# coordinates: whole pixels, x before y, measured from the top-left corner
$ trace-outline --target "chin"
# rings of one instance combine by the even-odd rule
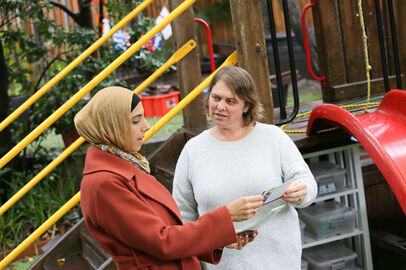
[[[142,146],[137,146],[132,148],[132,153],[136,153],[136,152],[140,151],[141,147]]]

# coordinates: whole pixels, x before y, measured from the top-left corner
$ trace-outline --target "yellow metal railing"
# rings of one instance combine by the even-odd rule
[[[63,78],[71,71],[82,62],[91,54],[105,42],[116,32],[129,22],[150,4],[155,0],[145,0],[130,13],[126,16],[113,27],[104,35],[95,42],[87,49],[54,77],[42,87],[33,95],[27,100],[5,119],[0,123],[0,132],[5,128],[36,101],[58,82]]]
[[[30,245],[44,233],[65,214],[74,206],[80,201],[80,191],[75,195],[46,221],[36,230],[17,247],[7,256],[0,262],[0,270],[4,268],[9,264]],[[154,125],[146,134],[143,141],[146,141],[150,138],[164,125],[185,107],[205,89],[210,83],[215,73],[219,70],[224,66],[229,65],[234,65],[237,63],[237,59],[236,52],[233,52],[226,60],[218,69],[209,76],[193,90],[184,98],[173,108]]]
[[[14,195],[5,203],[0,207],[0,216],[5,212],[13,205],[23,196],[46,176],[50,172],[57,166],[82,144],[85,140],[81,137],[72,144],[67,148],[55,159],[42,170]],[[162,66],[152,74],[142,83],[135,89],[133,90],[137,95],[141,92],[150,84],[154,81],[161,75],[171,66],[179,61],[186,55],[194,48],[196,47],[196,42],[193,40],[189,40],[170,57],[163,66]]]
[[[0,169],[2,168],[47,128],[89,92],[118,67],[133,54],[137,51],[149,40],[164,28],[168,24],[193,4],[197,0],[186,0],[181,4],[159,23],[148,32],[129,48],[119,57],[115,60],[89,82],[73,96],[51,115],[29,134],[19,143],[5,155],[0,160]]]

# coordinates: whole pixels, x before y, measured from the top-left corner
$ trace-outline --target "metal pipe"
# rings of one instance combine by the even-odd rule
[[[271,34],[271,41],[274,61],[276,77],[277,79],[277,85],[279,94],[280,116],[281,120],[286,118],[286,110],[285,106],[281,106],[284,102],[282,98],[283,96],[283,89],[281,73],[279,54],[278,50],[276,32],[276,28],[274,20],[273,9],[272,0],[267,0],[267,3],[269,19]]]
[[[216,69],[215,64],[213,47],[211,30],[210,29],[209,25],[203,20],[199,18],[194,18],[194,21],[199,23],[203,25],[203,26],[206,30],[207,43],[208,43],[209,56],[211,67],[211,72],[214,72]]]
[[[38,126],[12,149],[0,159],[0,169],[3,167],[22,150],[60,117],[89,92],[117,68],[132,55],[137,51],[148,41],[184,11],[192,5],[197,0],[186,0],[181,4],[159,23],[143,36],[120,56],[102,71],[66,102]]]
[[[396,75],[397,89],[402,89],[401,74],[399,60],[397,41],[396,26],[394,18],[393,4],[392,0],[389,0],[388,3],[389,15],[391,32],[392,42],[393,51],[394,57],[395,71]]]
[[[280,125],[285,124],[292,121],[296,116],[299,110],[299,100],[297,84],[296,71],[294,54],[292,38],[291,33],[291,29],[289,15],[289,9],[288,5],[287,0],[283,0],[283,9],[285,21],[285,26],[287,39],[289,59],[291,76],[292,90],[293,88],[294,105],[293,110],[292,112],[287,119],[281,119],[275,124]]]
[[[116,32],[120,29],[150,4],[153,0],[146,0],[142,3],[129,14],[126,16],[119,22],[109,31],[105,35],[101,37],[80,55],[61,71],[56,75],[21,105],[12,113],[5,119],[0,123],[0,132],[5,128],[36,101],[58,82],[83,61],[106,41]]]
[[[317,7],[317,3],[316,0],[314,0],[314,1],[306,5],[303,10],[301,16],[302,28],[303,32],[304,46],[307,64],[307,66],[309,73],[314,79],[319,81],[322,82],[324,88],[326,85],[326,78],[325,76],[319,77],[314,74],[312,68],[311,61],[311,57],[309,45],[305,16],[308,9],[313,7]]]
[[[39,182],[56,167],[81,145],[86,141],[81,137],[72,144],[66,149],[55,159],[42,170],[14,195],[5,203],[0,207],[0,216],[5,212],[20,199]],[[194,48],[196,47],[196,42],[193,40],[189,40],[170,57],[164,65],[163,65],[140,84],[137,88],[132,91],[138,94],[143,91],[146,87],[154,81],[161,75],[171,66],[181,60],[186,55]]]
[[[384,81],[385,91],[387,92],[390,90],[388,76],[387,59],[384,41],[384,38],[382,24],[382,18],[380,6],[380,2],[379,0],[375,0],[375,3],[376,15],[378,32],[380,48],[382,68]]]

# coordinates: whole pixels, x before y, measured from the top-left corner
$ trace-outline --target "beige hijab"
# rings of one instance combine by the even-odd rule
[[[105,88],[96,93],[92,99],[75,115],[74,122],[78,133],[87,141],[93,143],[111,145],[116,147],[126,152],[131,152],[126,146],[127,146],[131,137],[131,104],[133,92],[123,87],[114,86]]]

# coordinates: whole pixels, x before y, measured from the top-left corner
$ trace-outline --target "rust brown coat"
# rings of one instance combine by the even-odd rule
[[[221,252],[218,248],[236,241],[235,231],[227,208],[224,206],[204,215],[194,222],[187,223],[183,225],[178,207],[169,192],[152,176],[142,171],[135,166],[121,158],[90,146],[87,153],[81,189],[81,207],[88,229],[101,245],[112,257],[119,269],[158,269],[162,270],[181,269],[189,270],[200,269],[200,265],[197,258],[213,263],[218,263],[221,257]]]

